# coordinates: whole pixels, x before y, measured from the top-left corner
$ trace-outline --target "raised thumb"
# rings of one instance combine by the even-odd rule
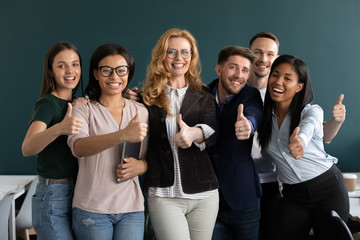
[[[342,102],[344,98],[344,94],[340,94],[340,96],[339,96],[336,104],[342,104]]]
[[[66,116],[72,116],[72,105],[69,101],[68,104],[68,108],[66,114]]]
[[[139,112],[137,112],[135,116],[131,121],[136,122],[138,121],[139,117]]]
[[[180,130],[181,129],[183,125],[182,116],[183,115],[179,114],[177,116],[177,122],[179,126]]]
[[[237,120],[238,122],[241,118],[241,117],[245,116],[243,114],[243,104],[239,104],[238,109]]]
[[[290,138],[292,139],[296,137],[297,137],[298,133],[299,135],[300,128],[298,127],[296,127],[293,132]]]

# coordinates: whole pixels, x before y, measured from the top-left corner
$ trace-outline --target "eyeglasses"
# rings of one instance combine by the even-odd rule
[[[192,54],[191,50],[185,49],[181,49],[180,52],[180,54],[182,58],[186,59],[190,57],[191,57],[191,52]],[[176,58],[177,54],[178,56],[179,51],[178,51],[174,49],[170,50],[167,51],[167,56],[172,59]]]
[[[112,75],[114,70],[118,76],[121,77],[125,76],[129,71],[129,66],[123,65],[122,65],[115,68],[113,68],[108,66],[104,66],[98,67],[98,68],[100,72],[103,77],[108,77]]]

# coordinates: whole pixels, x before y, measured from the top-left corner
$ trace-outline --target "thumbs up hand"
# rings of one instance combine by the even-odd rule
[[[239,104],[238,109],[237,122],[236,120],[235,127],[235,134],[238,140],[245,140],[249,139],[252,129],[250,124],[247,118],[244,116],[243,111],[243,104]]]
[[[80,131],[82,127],[82,120],[78,118],[72,116],[72,104],[70,103],[68,103],[68,108],[64,118],[63,119],[60,123],[61,128],[61,134],[59,135],[71,135],[78,134]]]
[[[145,138],[147,134],[147,130],[148,126],[146,123],[138,122],[139,118],[139,112],[137,112],[135,116],[129,123],[126,128],[122,130],[123,133],[125,137],[125,141],[134,142],[140,142]]]
[[[345,105],[342,104],[343,98],[344,100],[344,95],[342,94],[340,94],[336,103],[333,107],[333,116],[334,120],[341,123],[344,122],[346,113]]]
[[[299,127],[296,127],[290,137],[290,142],[288,147],[292,156],[297,160],[304,156],[304,148],[305,144],[302,138],[298,136],[300,129]]]
[[[177,133],[173,136],[173,139],[177,146],[184,149],[189,148],[192,144],[196,137],[196,133],[195,128],[191,127],[190,127],[182,120],[182,116],[180,113],[177,117],[177,122],[179,126],[179,132]],[[199,130],[201,129],[199,128],[195,127]]]

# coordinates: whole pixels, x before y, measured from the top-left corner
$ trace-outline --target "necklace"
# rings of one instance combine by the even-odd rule
[[[123,108],[125,104],[125,100],[123,98],[122,104],[118,106],[113,108],[114,107],[109,107],[104,104],[100,101],[100,99],[97,101],[103,106],[109,109],[120,109],[118,108],[122,109],[123,109]]]

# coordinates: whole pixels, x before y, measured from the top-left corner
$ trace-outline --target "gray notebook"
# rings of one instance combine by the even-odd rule
[[[141,142],[124,142],[123,146],[122,155],[120,162],[122,165],[123,163],[123,159],[126,158],[132,157],[136,159],[139,159],[140,150],[141,144]],[[124,182],[118,179],[117,180],[118,183]]]
[[[132,157],[138,159],[139,159],[140,150],[141,144],[141,142],[124,142],[123,147],[122,155],[121,160],[121,164],[123,163],[123,159],[126,158]]]

